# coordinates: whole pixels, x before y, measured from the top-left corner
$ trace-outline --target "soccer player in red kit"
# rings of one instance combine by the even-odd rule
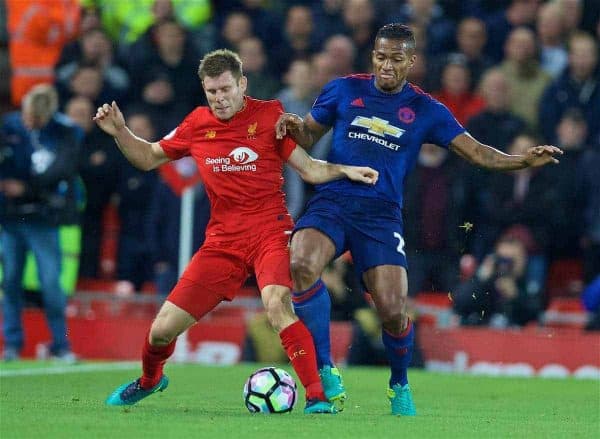
[[[207,227],[205,243],[195,255],[156,316],[144,343],[142,357],[143,374],[140,378],[117,388],[106,401],[108,405],[131,405],[152,394],[166,389],[169,380],[163,373],[164,364],[173,352],[177,337],[224,300],[231,301],[250,273],[255,274],[271,325],[279,332],[282,344],[300,380],[305,387],[307,400],[305,413],[335,413],[335,408],[325,397],[318,373],[315,350],[311,335],[302,322],[295,316],[291,302],[291,277],[289,267],[288,237],[294,225],[286,209],[282,189],[282,168],[285,161],[297,170],[305,181],[315,184],[345,177],[363,184],[375,184],[379,174],[371,168],[329,164],[313,159],[289,138],[276,139],[275,123],[284,110],[278,101],[261,101],[245,96],[247,81],[242,72],[242,64],[237,54],[227,50],[217,50],[206,55],[201,62],[198,72],[209,106],[195,108],[180,125],[158,142],[149,142],[134,135],[125,125],[123,116],[115,102],[99,107],[94,119],[103,130],[114,137],[120,150],[133,165],[141,169],[150,170],[168,161],[191,155],[196,161],[211,203],[211,217]]]

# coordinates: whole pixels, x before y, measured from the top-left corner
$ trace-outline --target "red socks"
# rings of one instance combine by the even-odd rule
[[[317,369],[316,353],[312,337],[305,325],[299,320],[283,329],[279,334],[284,348],[298,377],[306,390],[306,398],[326,401],[319,375]]]
[[[169,344],[164,346],[151,346],[148,340],[148,335],[146,335],[145,341],[142,353],[142,360],[143,374],[140,381],[141,387],[146,390],[150,389],[158,384],[163,374],[163,369],[166,361],[172,354],[174,350],[176,342],[176,339]]]

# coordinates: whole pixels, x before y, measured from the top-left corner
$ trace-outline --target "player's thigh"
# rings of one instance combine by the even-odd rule
[[[334,257],[339,256],[343,251],[343,238],[337,239],[332,237],[338,233],[327,233],[315,228],[304,228],[296,231],[292,238],[290,246],[291,257],[290,259],[292,270],[309,268],[311,272],[321,273],[324,269]]]
[[[210,248],[201,248],[194,256],[182,276],[166,299],[189,313],[197,320],[213,309],[223,300],[229,301],[233,299],[248,276],[248,272],[245,263],[240,255],[222,250]]]
[[[258,234],[253,245],[256,247],[256,255],[252,262],[258,286],[261,291],[268,285],[277,285],[292,289],[292,282],[290,270],[290,252],[288,244],[289,234],[284,230],[274,230]]]

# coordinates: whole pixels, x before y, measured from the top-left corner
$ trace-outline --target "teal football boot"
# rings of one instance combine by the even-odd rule
[[[306,405],[304,411],[305,414],[335,414],[338,412],[335,406],[331,403],[327,401],[323,401],[318,399],[310,399],[306,401]]]
[[[344,404],[347,396],[341,375],[337,367],[327,365],[322,367],[319,371],[320,376],[325,395],[329,401],[333,403],[339,411],[343,411]]]
[[[395,384],[392,388],[387,390],[387,396],[390,402],[392,415],[397,416],[416,416],[416,410],[409,385],[402,386],[401,384]]]
[[[132,405],[149,396],[157,392],[162,392],[168,387],[169,381],[167,376],[163,375],[157,385],[150,389],[146,390],[140,386],[140,378],[132,382],[124,384],[119,387],[107,398],[106,403],[108,405],[115,406]]]

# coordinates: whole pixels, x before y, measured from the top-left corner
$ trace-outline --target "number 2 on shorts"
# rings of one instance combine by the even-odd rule
[[[404,255],[405,257],[404,247],[405,243],[404,239],[400,233],[396,232],[394,232],[394,237],[399,241],[396,251]]]

